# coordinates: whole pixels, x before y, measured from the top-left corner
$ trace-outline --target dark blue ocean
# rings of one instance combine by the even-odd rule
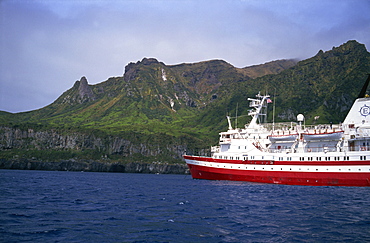
[[[0,170],[0,242],[370,242],[370,188],[342,187],[313,187],[258,184],[239,182],[193,180],[190,176],[141,174],[68,172],[32,171]]]

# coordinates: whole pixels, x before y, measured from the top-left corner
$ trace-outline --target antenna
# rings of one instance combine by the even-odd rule
[[[237,129],[238,113],[238,104],[237,102],[236,111],[236,116],[235,125],[235,129]]]

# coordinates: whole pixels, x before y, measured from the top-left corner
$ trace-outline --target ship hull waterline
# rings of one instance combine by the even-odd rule
[[[280,184],[289,185],[316,186],[345,186],[368,187],[370,186],[370,173],[362,171],[352,172],[323,172],[311,171],[313,172],[305,171],[280,171],[278,167],[282,167],[278,165],[266,165],[259,169],[255,166],[257,165],[249,164],[252,170],[232,168],[218,168],[216,167],[199,165],[195,157],[187,156],[186,161],[193,179],[218,180],[241,181],[260,183]],[[269,167],[269,170],[263,170],[265,167]],[[367,170],[370,167],[365,165]]]

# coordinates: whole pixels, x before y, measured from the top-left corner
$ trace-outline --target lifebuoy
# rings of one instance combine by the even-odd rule
[[[311,152],[311,149],[307,149],[308,152]]]

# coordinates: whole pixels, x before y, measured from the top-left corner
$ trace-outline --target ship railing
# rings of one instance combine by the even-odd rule
[[[302,132],[307,133],[313,134],[330,133],[338,132],[343,131],[343,130],[342,126],[338,124],[334,125],[330,124],[323,124],[321,125],[312,125],[306,126],[304,127]]]
[[[296,122],[282,122],[280,123],[265,123],[261,124],[262,126],[268,130],[276,132],[278,131],[297,132],[306,132],[310,133],[314,132],[319,133],[329,133],[339,131],[341,131],[343,128],[341,124],[330,124],[310,125],[301,125]]]
[[[347,151],[370,151],[370,145],[360,145],[356,146],[349,146],[349,150]]]
[[[324,153],[331,152],[342,152],[346,151],[350,152],[361,151],[370,151],[370,145],[357,145],[355,146],[344,146],[339,147],[335,146],[321,147],[312,147],[312,146],[304,148],[303,152],[307,153],[326,152]],[[298,148],[279,148],[281,149],[275,148],[270,148],[269,147],[268,152],[273,153],[295,153],[300,151],[300,149]]]

